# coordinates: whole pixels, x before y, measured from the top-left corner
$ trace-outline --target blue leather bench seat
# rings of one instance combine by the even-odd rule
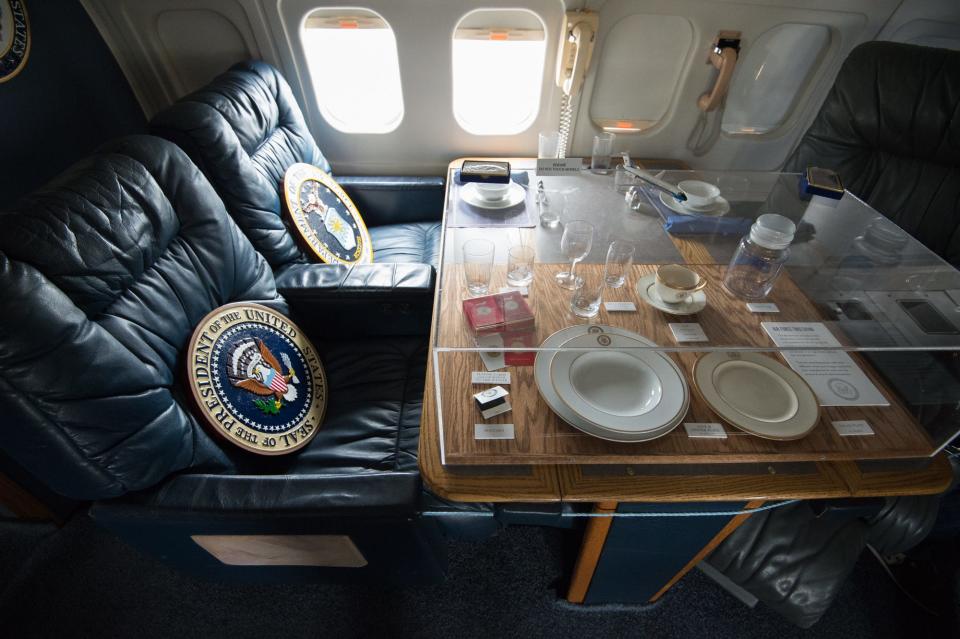
[[[263,62],[251,61],[237,64],[202,89],[181,99],[151,120],[151,131],[176,143],[185,150],[213,184],[229,212],[254,245],[276,271],[291,264],[312,261],[287,227],[278,187],[287,168],[297,162],[309,163],[331,173],[331,168],[310,133],[289,86],[277,69]],[[437,266],[444,188],[443,177],[370,177],[334,176],[355,202],[371,233],[375,263],[419,263]]]

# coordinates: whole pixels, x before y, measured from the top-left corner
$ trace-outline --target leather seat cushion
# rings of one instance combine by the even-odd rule
[[[204,470],[227,474],[304,476],[327,474],[417,470],[417,450],[427,354],[424,338],[386,338],[355,340],[324,340],[325,336],[311,335],[325,368],[328,385],[328,404],[325,418],[315,437],[301,452],[285,456],[259,456],[225,446],[230,463],[217,469],[209,468]]]
[[[833,169],[840,175],[845,187],[951,263],[960,265],[960,52],[887,42],[869,42],[855,48],[845,61],[817,117],[784,167],[788,171],[804,171],[808,165]]]
[[[430,264],[437,268],[439,260],[441,221],[385,225],[369,228],[374,249],[374,262],[401,262]]]
[[[274,268],[303,258],[303,252],[287,229],[282,213],[279,186],[287,167],[298,162],[306,162],[329,172],[330,167],[311,135],[289,86],[277,69],[263,62],[250,61],[237,64],[201,90],[187,96],[160,113],[151,122],[151,132],[175,142],[184,149],[207,176],[225,204],[228,211],[256,248]]]
[[[230,301],[259,301],[287,313],[268,266],[228,216],[213,189],[179,147],[158,138],[137,136],[111,143],[77,164],[45,188],[22,199],[11,210],[0,214],[0,294],[5,310],[0,323],[0,432],[5,452],[57,493],[79,499],[112,497],[154,485],[170,473],[190,466],[225,463],[225,456],[186,408],[181,353],[197,323],[211,310]]]

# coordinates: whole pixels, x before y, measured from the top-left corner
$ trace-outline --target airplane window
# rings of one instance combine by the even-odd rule
[[[545,28],[541,19],[529,10],[477,10],[466,15],[458,24],[454,33],[452,54],[454,115],[461,127],[468,132],[479,135],[506,135],[518,133],[528,128],[536,119],[539,109],[546,49]]]
[[[755,42],[742,53],[732,80],[722,121],[722,130],[728,134],[763,134],[773,131],[786,121],[798,96],[807,83],[823,52],[830,43],[830,29],[822,25],[788,23],[779,25],[760,35]]]
[[[396,129],[404,116],[404,109],[396,42],[393,31],[387,22],[374,12],[363,9],[332,9],[315,10],[307,16],[301,34],[310,76],[320,112],[331,126],[346,133],[387,133]]]

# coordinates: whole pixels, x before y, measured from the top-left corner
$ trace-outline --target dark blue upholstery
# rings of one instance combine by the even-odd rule
[[[960,266],[960,52],[888,42],[869,42],[856,47],[846,59],[824,104],[785,166],[786,171],[804,171],[809,165],[830,168],[840,175],[845,187],[952,264]]]
[[[292,263],[310,261],[286,227],[278,187],[287,168],[298,161],[313,164],[329,172],[331,168],[315,143],[286,81],[274,67],[259,61],[239,63],[199,91],[187,96],[153,118],[150,130],[179,144],[204,171],[226,204],[227,210],[275,270]],[[396,178],[345,178],[342,183],[370,227],[376,262],[416,262],[436,265],[443,198],[442,178]]]
[[[152,486],[173,472],[192,466],[227,465],[228,459],[183,405],[178,358],[195,325],[213,308],[234,300],[256,300],[286,311],[286,303],[278,296],[269,267],[227,216],[216,193],[180,149],[162,140],[141,136],[112,143],[76,165],[49,186],[22,199],[12,210],[0,214],[0,294],[6,311],[0,321],[0,432],[5,452],[57,492],[75,498],[105,498]]]

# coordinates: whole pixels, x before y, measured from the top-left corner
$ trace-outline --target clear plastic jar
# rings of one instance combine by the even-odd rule
[[[724,288],[738,297],[749,300],[757,300],[765,298],[771,291],[780,272],[789,255],[789,248],[796,230],[795,224],[786,217],[775,214],[760,215],[752,226],[749,234],[742,239],[725,273],[723,283]]]

